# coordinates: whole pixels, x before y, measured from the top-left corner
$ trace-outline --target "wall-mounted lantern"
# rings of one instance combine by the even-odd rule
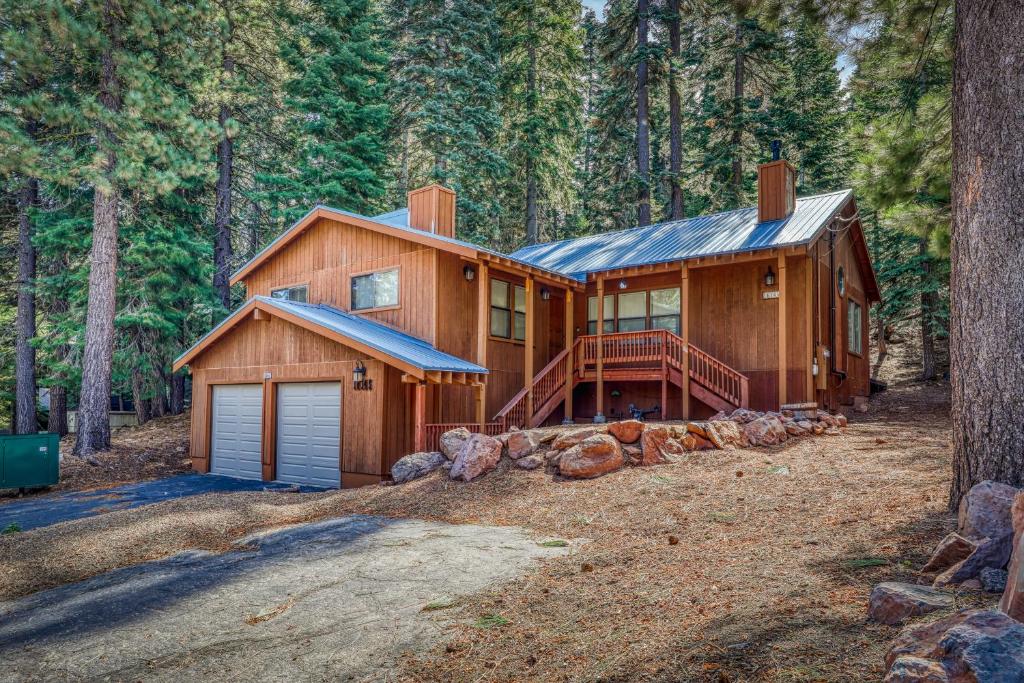
[[[549,289],[543,286],[540,291],[541,299],[545,301],[550,300],[551,296],[551,293]]]
[[[470,282],[474,280],[475,276],[475,271],[470,265],[466,265],[463,270],[465,280]]]
[[[770,287],[774,286],[776,282],[776,278],[774,272],[769,264],[768,270],[764,278],[764,283],[766,287]]]
[[[353,389],[359,391],[367,391],[372,390],[372,380],[366,378],[367,370],[361,361],[357,361],[353,369]]]
[[[627,281],[623,279],[618,282],[619,289],[623,290],[627,289],[628,285]]]

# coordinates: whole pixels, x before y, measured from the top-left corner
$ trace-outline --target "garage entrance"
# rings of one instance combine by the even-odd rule
[[[262,479],[261,454],[262,402],[262,384],[239,384],[235,385],[217,385],[212,388],[212,423],[210,472],[247,479]]]
[[[276,479],[283,482],[329,487],[340,487],[340,439],[341,409],[340,382],[320,382],[316,383],[282,383],[277,386]]]

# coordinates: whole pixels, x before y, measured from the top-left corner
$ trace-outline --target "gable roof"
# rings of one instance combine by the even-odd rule
[[[230,284],[235,284],[258,268],[276,253],[300,235],[320,218],[332,219],[359,227],[474,259],[483,257],[492,260],[506,262],[527,271],[534,272],[560,283],[576,285],[576,280],[556,271],[523,261],[473,243],[417,229],[408,225],[408,209],[401,209],[371,217],[322,205],[319,204],[262,249],[250,260],[231,275]]]
[[[304,327],[421,378],[428,372],[447,372],[484,375],[488,373],[487,368],[438,350],[429,343],[371,320],[321,304],[308,304],[260,296],[255,296],[225,319],[173,362],[175,371],[188,363],[255,309],[264,310],[291,322],[299,322]]]
[[[562,272],[578,279],[585,278],[587,273],[717,255],[804,244],[812,241],[854,194],[848,189],[836,192],[797,199],[794,213],[782,220],[757,223],[757,207],[752,207],[680,220],[525,247],[513,253],[512,257],[541,267]]]

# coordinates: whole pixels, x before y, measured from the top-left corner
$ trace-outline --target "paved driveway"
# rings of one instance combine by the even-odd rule
[[[111,511],[135,507],[177,498],[208,493],[228,493],[245,491],[280,490],[295,490],[295,486],[290,484],[239,479],[225,476],[191,473],[111,488],[87,491],[74,491],[51,495],[39,495],[0,505],[0,530],[15,523],[22,531]],[[304,486],[297,488],[301,491],[320,491],[325,489]]]
[[[525,573],[535,560],[568,552],[569,548],[544,548],[518,528],[447,524],[366,516],[350,516],[256,535],[239,541],[236,550],[219,555],[195,552],[116,571],[83,582],[45,591],[0,606],[0,680],[314,681],[394,680],[394,667],[405,651],[425,648],[436,641],[451,609],[422,610],[426,605],[443,606],[460,596]]]

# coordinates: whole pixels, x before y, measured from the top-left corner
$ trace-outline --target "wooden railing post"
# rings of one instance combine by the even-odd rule
[[[481,433],[483,433],[486,425],[485,400],[485,389],[486,385],[482,383],[476,383],[474,386],[474,393],[476,413],[476,422],[480,425]]]
[[[593,419],[594,423],[602,423],[606,421],[603,413],[604,405],[603,362],[604,293],[604,275],[597,275],[597,313],[596,330],[597,334],[596,349],[596,412]]]
[[[420,382],[415,385],[414,390],[414,452],[424,452],[426,448],[426,383]]]
[[[528,429],[533,413],[534,356],[534,341],[535,337],[534,330],[535,323],[534,318],[534,281],[532,275],[525,278],[526,317],[525,326],[526,324],[524,347],[525,354],[524,365],[525,387],[527,391],[526,404],[526,424],[521,426]]]
[[[564,317],[565,321],[565,333],[566,365],[564,393],[564,424],[573,424],[573,393],[574,379],[573,375],[574,357],[573,347],[574,329],[574,297],[572,289],[566,288]]]

